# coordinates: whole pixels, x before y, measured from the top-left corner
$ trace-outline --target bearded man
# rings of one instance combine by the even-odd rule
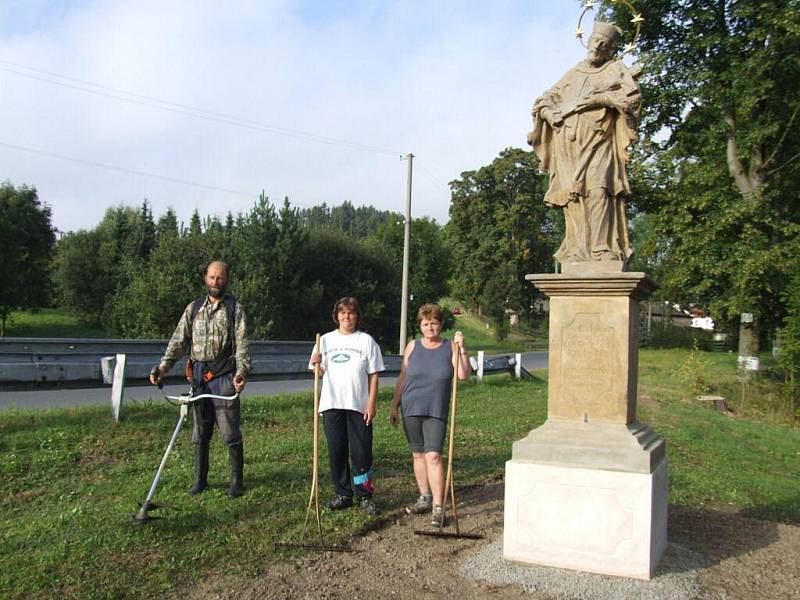
[[[587,59],[571,69],[550,89],[535,101],[533,108],[534,129],[528,136],[528,142],[539,157],[541,171],[550,174],[549,187],[544,200],[547,205],[563,208],[566,226],[565,238],[554,256],[569,271],[573,264],[599,260],[609,270],[623,270],[632,253],[627,230],[624,197],[631,192],[625,168],[629,159],[627,148],[636,138],[641,106],[641,93],[635,78],[639,73],[632,73],[622,61],[614,58],[621,31],[615,25],[597,21],[588,43]]]
[[[213,261],[207,266],[204,278],[207,293],[187,305],[159,365],[150,375],[151,384],[159,384],[178,359],[188,351],[187,379],[191,380],[194,396],[205,393],[223,396],[232,396],[243,391],[251,366],[244,310],[232,295],[226,293],[229,280],[229,267],[221,261]],[[237,497],[243,495],[243,442],[240,426],[240,401],[238,397],[231,400],[207,398],[193,403],[194,430],[192,439],[195,445],[195,481],[189,492],[192,496],[208,489],[209,447],[215,422],[228,448],[231,467],[231,482],[228,496]]]

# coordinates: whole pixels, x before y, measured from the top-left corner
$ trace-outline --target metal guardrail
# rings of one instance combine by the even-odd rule
[[[490,357],[486,357],[484,351],[478,351],[476,356],[469,358],[470,365],[476,376],[478,382],[483,382],[484,375],[507,372],[518,379],[529,379],[533,377],[522,365],[521,353],[517,353],[513,355],[499,355]]]
[[[128,383],[139,381],[145,383],[153,365],[157,364],[166,347],[166,340],[148,340],[54,338],[0,338],[0,387],[60,385],[100,385],[112,383],[117,353],[126,355],[125,371]],[[297,341],[250,341],[252,368],[251,379],[284,379],[309,377],[308,359],[313,349],[313,342]],[[386,373],[399,373],[401,357],[396,355],[385,355]],[[169,374],[170,378],[179,379],[183,377],[183,368],[180,362]]]

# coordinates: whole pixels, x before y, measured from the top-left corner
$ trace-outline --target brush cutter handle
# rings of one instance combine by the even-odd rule
[[[213,394],[201,394],[196,396],[192,396],[189,394],[183,394],[179,396],[171,396],[164,393],[164,397],[168,400],[177,402],[179,404],[190,404],[196,401],[207,398],[225,400],[236,400],[240,395],[237,393],[230,396],[225,396]]]
[[[156,385],[159,389],[163,389],[163,375],[160,371],[160,365],[155,365],[150,372],[150,382]]]
[[[238,399],[240,394],[238,392],[230,396],[225,396],[206,393],[192,396],[193,390],[180,395],[179,396],[169,395],[164,392],[163,388],[160,384],[159,387],[166,401],[176,406],[189,405],[197,401],[208,398],[212,399],[229,400],[233,400]]]

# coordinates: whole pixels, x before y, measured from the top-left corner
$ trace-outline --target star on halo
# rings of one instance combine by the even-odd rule
[[[634,43],[630,43],[625,46],[623,50],[623,54],[626,54],[634,52],[638,46]]]
[[[644,17],[643,19],[642,15],[637,13],[638,14],[635,14],[633,19],[631,19],[631,23],[636,24],[644,22]]]
[[[576,38],[581,39],[582,39],[585,32],[584,28],[579,27],[575,30],[574,34]]]
[[[590,10],[594,8],[598,2],[598,0],[587,0],[583,8],[586,10]]]

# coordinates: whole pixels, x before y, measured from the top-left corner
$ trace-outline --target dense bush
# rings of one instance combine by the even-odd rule
[[[683,327],[670,324],[666,326],[659,323],[653,325],[649,334],[644,329],[641,333],[640,338],[640,345],[643,347],[654,348],[685,348],[690,349],[696,346],[704,350],[711,349],[712,345],[713,337],[711,333],[702,329],[687,327]]]

